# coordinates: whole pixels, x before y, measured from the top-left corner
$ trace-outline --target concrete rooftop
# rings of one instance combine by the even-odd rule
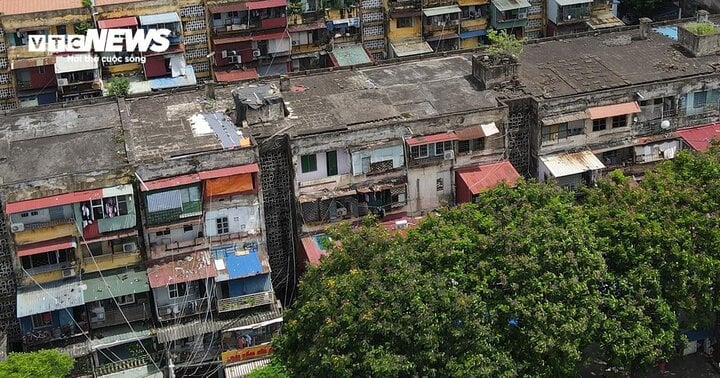
[[[68,175],[117,169],[125,165],[124,149],[121,143],[122,133],[117,102],[105,102],[96,104],[64,108],[37,108],[4,116],[0,121],[0,183],[5,185],[64,175]]]
[[[554,98],[625,86],[672,79],[715,72],[711,64],[717,65],[720,61],[717,56],[695,58],[685,55],[675,40],[654,31],[649,32],[647,40],[638,40],[639,29],[617,32],[592,36],[562,39],[526,45],[521,57],[520,74],[520,81],[526,92],[538,97]]]

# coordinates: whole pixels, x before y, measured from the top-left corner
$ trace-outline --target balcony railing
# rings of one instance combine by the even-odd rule
[[[100,271],[132,265],[141,261],[142,259],[140,252],[136,251],[137,252],[118,252],[110,254],[101,255],[92,257],[93,256],[83,256],[82,268],[84,272],[91,272]]]
[[[218,312],[222,312],[233,311],[271,304],[275,302],[275,297],[273,291],[269,291],[236,297],[219,299],[217,304],[218,308]]]
[[[183,317],[195,315],[207,311],[210,306],[210,297],[204,297],[202,298],[185,301],[179,301],[176,303],[160,306],[157,309],[158,319],[162,321],[168,321]]]
[[[153,259],[157,259],[173,255],[196,251],[202,249],[207,249],[212,245],[240,239],[250,236],[257,236],[260,234],[259,230],[255,230],[256,231],[253,235],[245,231],[212,236],[205,238],[198,238],[187,241],[179,242],[172,242],[167,244],[152,246],[150,248],[150,257]]]
[[[128,370],[134,368],[152,364],[152,361],[153,360],[157,362],[162,358],[161,353],[152,353],[149,355],[145,355],[141,357],[133,358],[125,360],[110,363],[99,366],[95,369],[96,376],[101,376],[119,372]],[[150,356],[152,355],[152,360],[151,360]]]
[[[588,8],[575,10],[563,9],[558,15],[557,22],[558,24],[575,22],[589,20],[590,18],[590,11],[589,6]]]
[[[151,316],[150,305],[143,303],[130,306],[122,306],[120,310],[113,310],[105,311],[103,316],[99,316],[95,315],[91,316],[90,323],[90,328],[96,328],[122,324],[126,323],[123,313],[129,322],[149,319]]]
[[[86,322],[78,322],[80,329],[74,324],[65,325],[57,327],[51,327],[29,331],[23,337],[23,341],[27,346],[47,343],[55,340],[66,339],[83,334],[88,331],[88,326]]]

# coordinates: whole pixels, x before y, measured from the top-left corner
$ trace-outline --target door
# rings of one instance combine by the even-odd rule
[[[335,151],[326,152],[327,176],[333,176],[338,174],[337,152]]]

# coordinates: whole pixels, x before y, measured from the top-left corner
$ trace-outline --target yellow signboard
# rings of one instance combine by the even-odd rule
[[[261,357],[269,356],[273,351],[272,344],[263,344],[255,346],[241,349],[237,349],[224,352],[221,355],[222,360],[224,365],[226,365],[243,361]]]

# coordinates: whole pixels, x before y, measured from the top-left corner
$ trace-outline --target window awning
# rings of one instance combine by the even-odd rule
[[[167,23],[174,23],[182,21],[179,16],[176,12],[168,12],[168,13],[140,16],[139,17],[140,24],[144,26],[147,25],[153,25]]]
[[[517,9],[530,8],[531,4],[526,0],[493,0],[492,5],[500,11],[507,11]]]
[[[124,28],[132,27],[138,25],[137,18],[135,17],[124,17],[122,18],[118,18],[103,20],[98,21],[98,27],[101,29]]]
[[[458,175],[460,179],[470,192],[475,195],[492,188],[504,182],[513,187],[517,181],[521,176],[512,165],[509,161],[503,161],[499,163],[480,165],[476,167],[458,170]]]
[[[240,166],[225,168],[199,172],[199,178],[204,180],[237,175],[247,173],[254,173],[259,171],[259,166],[257,163],[253,163]]]
[[[263,1],[259,1],[247,2],[245,3],[248,9],[250,10],[265,9],[270,8],[283,7],[287,6],[287,0],[265,0]]]
[[[168,188],[196,183],[200,181],[199,175],[194,173],[195,174],[191,174],[162,179],[141,183],[140,186],[141,191],[149,191]]]
[[[394,52],[397,57],[401,57],[417,55],[425,53],[431,53],[434,51],[431,47],[426,41],[420,40],[421,41],[397,42],[391,42],[390,45]]]
[[[6,206],[5,212],[9,214],[51,207],[83,202],[103,198],[103,190],[100,189],[70,193],[49,197],[10,203],[9,202]]]
[[[73,237],[63,237],[65,238],[60,238],[33,244],[18,246],[17,249],[17,256],[20,257],[34,255],[42,253],[72,248],[76,248],[77,244]]]
[[[84,285],[78,277],[71,280],[57,281],[46,283],[40,287],[37,285],[18,287],[17,292],[17,310],[16,314],[18,318],[64,309],[68,309],[85,304],[83,294]]]
[[[496,126],[494,122],[487,124],[483,124],[479,126],[470,127],[465,129],[457,130],[455,132],[459,140],[468,140],[482,138],[493,135],[499,133],[499,131]]]
[[[442,40],[450,40],[459,38],[458,34],[454,33],[446,33],[446,34],[430,36],[424,39],[429,42],[437,41]]]
[[[235,12],[246,11],[247,9],[246,3],[234,3],[222,4],[208,7],[211,14]]]
[[[255,41],[268,40],[279,39],[290,38],[289,33],[282,31],[284,32],[279,32],[263,34],[256,35],[250,36],[242,36],[219,39],[216,39],[213,41],[214,45],[218,45],[255,40]]]
[[[582,152],[539,157],[541,160],[552,176],[557,178],[567,176],[583,173],[589,171],[602,169],[606,166],[590,151],[582,151]]]
[[[430,135],[411,138],[406,139],[406,143],[410,146],[422,145],[425,144],[441,142],[448,141],[454,141],[458,140],[458,136],[453,132],[445,132],[447,133],[442,133]]]
[[[589,108],[587,110],[587,114],[590,119],[600,119],[629,114],[640,113],[641,109],[636,101],[611,105]]]
[[[593,3],[593,0],[555,0],[556,3],[560,6],[564,6],[582,4],[588,4]]]
[[[459,35],[461,39],[465,39],[488,35],[487,34],[487,30],[485,29],[481,29],[479,30],[469,31],[465,32],[461,32]]]
[[[461,13],[461,9],[456,5],[450,5],[448,6],[436,7],[432,8],[428,8],[423,10],[424,15],[428,17],[436,16],[440,15],[457,13]]]
[[[574,112],[557,115],[542,118],[541,122],[545,125],[553,125],[576,121],[583,120],[588,118],[588,114],[584,111],[580,111],[578,112]]]
[[[58,74],[98,69],[98,63],[91,54],[76,54],[74,55],[67,55],[57,56],[54,67],[55,73]]]

